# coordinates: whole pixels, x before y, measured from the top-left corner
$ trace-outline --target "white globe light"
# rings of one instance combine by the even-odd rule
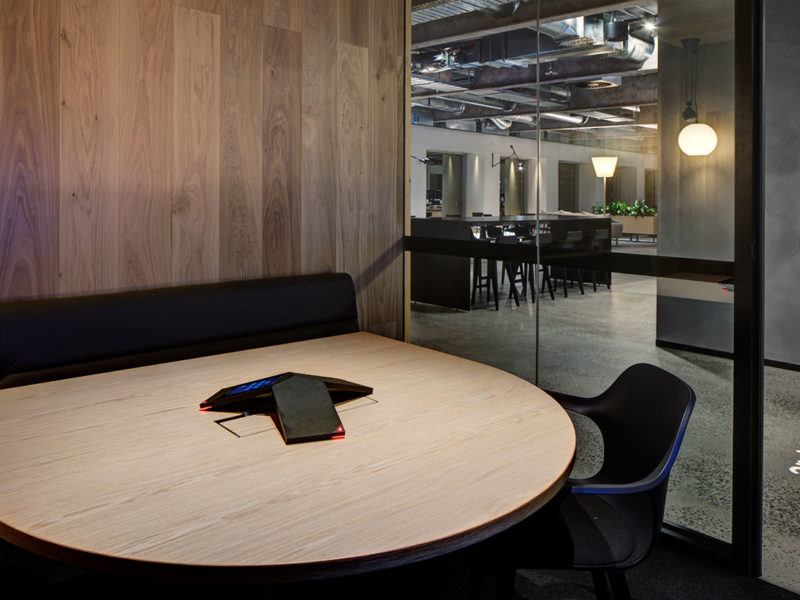
[[[693,123],[684,127],[681,131],[678,138],[678,143],[681,150],[686,154],[690,156],[704,156],[710,154],[716,148],[717,142],[717,136],[713,128],[708,125],[699,123]]]

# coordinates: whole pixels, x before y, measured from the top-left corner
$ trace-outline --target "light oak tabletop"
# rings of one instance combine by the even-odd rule
[[[557,492],[568,475],[575,449],[575,431],[565,411],[547,394],[526,381],[495,368],[367,333],[357,333],[0,390],[0,536],[32,551],[75,564],[135,574],[282,579],[316,577],[365,571],[435,556],[488,537],[529,516]],[[198,411],[198,404],[221,388],[287,371],[342,378],[375,388],[371,396],[338,405],[346,439],[286,445],[269,416],[257,415],[217,424],[227,414]]]

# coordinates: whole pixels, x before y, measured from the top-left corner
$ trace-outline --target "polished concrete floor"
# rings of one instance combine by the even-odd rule
[[[568,298],[559,290],[554,301],[546,294],[539,303],[525,297],[519,307],[510,299],[507,282],[501,290],[500,311],[483,297],[467,312],[412,302],[410,337],[411,342],[486,363],[514,373],[545,388],[589,397],[604,389],[625,367],[638,362],[649,362],[677,374],[694,388],[698,400],[682,450],[672,475],[665,519],[729,542],[731,531],[732,360],[655,346],[656,278],[614,274],[612,288],[586,286],[583,296],[577,287],[568,290]],[[764,528],[764,579],[783,587],[800,593],[800,477],[788,470],[800,456],[800,373],[767,367],[765,371]],[[580,418],[575,418],[580,440],[576,470],[584,474],[596,468],[602,454],[602,442],[591,424]],[[624,245],[616,250],[652,253],[655,245]],[[540,320],[537,380],[536,323],[537,304]]]

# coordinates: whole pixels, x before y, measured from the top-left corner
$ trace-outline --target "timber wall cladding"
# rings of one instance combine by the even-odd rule
[[[0,301],[198,282],[340,270],[350,272],[356,283],[362,328],[397,337],[402,334],[402,276],[405,0],[4,0],[0,24]]]

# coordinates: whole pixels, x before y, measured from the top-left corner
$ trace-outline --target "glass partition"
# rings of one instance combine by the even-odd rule
[[[800,263],[800,250],[797,243],[800,220],[796,196],[800,178],[792,143],[800,133],[800,127],[786,116],[794,110],[800,65],[795,58],[798,48],[798,39],[794,33],[800,24],[800,7],[791,0],[772,0],[766,4],[765,41],[765,172],[765,357],[767,366],[764,375],[763,575],[768,580],[800,594],[800,440],[800,322],[796,317],[800,280],[795,274]]]
[[[684,379],[697,393],[697,403],[670,485],[665,516],[672,529],[727,549],[734,545],[734,376],[736,157],[735,0],[699,3],[688,0],[661,0],[604,12],[558,17],[558,3],[535,3],[548,14],[539,25],[521,21],[519,30],[483,31],[476,37],[449,40],[446,52],[421,45],[412,52],[412,155],[421,156],[431,147],[464,152],[464,217],[431,224],[429,219],[412,219],[408,248],[412,250],[410,341],[491,364],[525,378],[548,390],[592,397],[602,391],[628,366],[642,361],[658,365]],[[584,458],[574,467],[580,475],[597,468],[602,442],[588,423],[575,417]],[[412,164],[412,215],[415,170]]]

